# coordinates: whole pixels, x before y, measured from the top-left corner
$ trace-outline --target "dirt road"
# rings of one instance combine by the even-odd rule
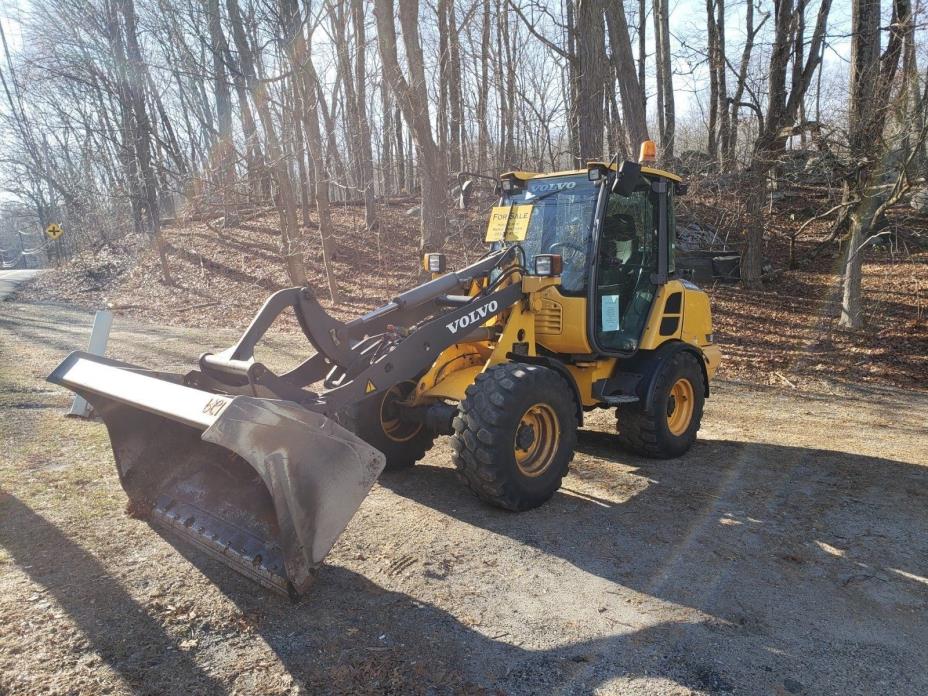
[[[518,515],[492,509],[476,501],[454,478],[447,441],[440,441],[424,463],[407,472],[384,476],[339,542],[308,598],[294,607],[195,552],[173,547],[142,522],[128,518],[102,424],[63,418],[70,396],[42,380],[66,351],[87,344],[91,315],[49,305],[0,305],[0,693],[208,693],[801,694],[925,694],[928,690],[928,400],[923,393],[837,386],[838,395],[720,383],[708,405],[699,443],[681,460],[656,462],[633,457],[618,448],[607,412],[589,419],[563,490],[542,509]],[[111,356],[160,368],[186,369],[200,351],[218,348],[232,336],[117,321],[111,340]]]

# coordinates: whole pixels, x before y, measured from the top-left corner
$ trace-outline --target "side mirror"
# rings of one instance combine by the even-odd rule
[[[629,161],[624,161],[619,165],[612,188],[613,192],[624,196],[628,196],[632,194],[640,181],[641,165],[637,163]]]

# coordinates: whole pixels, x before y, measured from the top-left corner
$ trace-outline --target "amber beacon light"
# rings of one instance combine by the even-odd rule
[[[651,162],[655,162],[657,158],[656,145],[654,141],[650,140],[646,140],[641,143],[640,150],[639,161],[640,163]]]

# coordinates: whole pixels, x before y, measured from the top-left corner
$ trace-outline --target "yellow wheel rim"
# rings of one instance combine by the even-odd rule
[[[394,442],[407,442],[416,436],[421,431],[423,424],[405,421],[400,418],[399,405],[406,397],[415,384],[411,382],[406,382],[391,387],[385,394],[381,402],[380,411],[381,427],[385,436]]]
[[[560,431],[556,413],[550,405],[543,403],[537,403],[526,410],[521,418],[515,434],[513,444],[515,460],[519,470],[524,476],[535,477],[542,475],[549,467],[554,458],[558,446]]]
[[[673,435],[679,436],[686,432],[691,422],[694,409],[694,390],[690,381],[684,378],[680,378],[674,384],[669,394],[666,413],[668,428]]]

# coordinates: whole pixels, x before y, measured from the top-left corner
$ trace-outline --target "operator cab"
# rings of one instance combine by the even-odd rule
[[[599,353],[628,355],[637,349],[658,287],[674,270],[675,229],[672,198],[681,180],[673,174],[627,162],[618,167],[592,162],[587,170],[541,175],[516,172],[503,175],[501,205],[523,212],[528,220],[494,243],[494,248],[504,245],[520,244],[527,263],[539,254],[559,254],[562,258],[561,285],[556,289],[562,296],[586,298],[589,316],[588,327],[590,345]]]

